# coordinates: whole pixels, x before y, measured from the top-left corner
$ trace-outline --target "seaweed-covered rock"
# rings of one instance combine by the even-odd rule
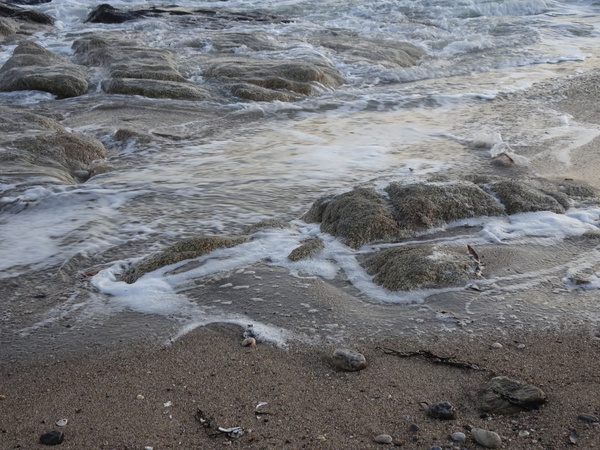
[[[296,248],[288,255],[288,259],[292,261],[298,261],[311,258],[317,255],[324,247],[324,243],[322,239],[318,237],[307,239],[301,246]]]
[[[394,211],[394,215],[400,228],[411,230],[421,230],[441,226],[446,223],[468,218],[483,216],[501,216],[505,214],[494,198],[473,183],[466,182],[442,183],[421,183],[411,184],[391,183],[385,190],[389,195]]]
[[[290,223],[280,219],[265,219],[249,226],[244,229],[244,233],[249,235],[261,230],[270,229],[283,229],[292,227]]]
[[[166,266],[188,259],[195,258],[221,248],[229,248],[247,241],[248,237],[229,237],[204,236],[200,237],[194,237],[185,239],[162,251],[151,255],[135,263],[126,270],[121,277],[123,281],[130,284],[136,281],[145,274]]]
[[[185,83],[169,81],[162,81],[151,79],[113,78],[102,83],[102,90],[110,94],[137,95],[153,98],[166,98],[182,100],[205,100],[210,98],[212,95],[205,90],[191,83]]]
[[[325,62],[309,61],[285,61],[257,60],[250,58],[230,58],[225,60],[211,64],[204,72],[204,77],[215,79],[229,84],[233,95],[244,96],[253,100],[270,101],[274,99],[286,101],[296,100],[305,96],[321,92],[325,88],[335,88],[347,82],[340,71]],[[253,88],[249,85],[257,86],[262,89]]]
[[[355,248],[367,243],[377,241],[388,241],[399,234],[399,230],[395,223],[384,197],[379,194],[372,188],[358,188],[335,197],[326,203],[321,216],[321,231],[344,238],[346,245]],[[315,207],[319,209],[323,206],[322,201]]]
[[[25,42],[16,47],[11,57],[0,69],[0,91],[37,90],[51,93],[60,98],[65,98],[79,96],[87,92],[88,84],[86,79],[87,71],[85,67],[73,64],[63,57],[47,50],[32,42]]]
[[[370,275],[374,275],[373,281],[389,290],[407,290],[437,288],[463,285],[475,276],[473,266],[465,253],[454,247],[446,247],[427,245],[412,245],[391,248],[380,251],[369,256],[363,263]]]
[[[542,390],[535,386],[503,376],[499,376],[494,378],[488,382],[480,396],[481,410],[495,414],[514,414],[526,410],[537,409],[546,402],[546,395]]]
[[[550,211],[561,214],[565,212],[565,207],[561,205],[556,198],[522,182],[514,180],[503,180],[490,182],[486,186],[501,202],[504,206],[507,213],[512,215],[517,213],[543,211]]]

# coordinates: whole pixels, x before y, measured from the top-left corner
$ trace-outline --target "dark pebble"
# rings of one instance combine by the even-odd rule
[[[591,423],[598,423],[600,420],[597,416],[592,415],[584,413],[583,413],[578,416],[578,419]]]
[[[40,443],[46,445],[58,445],[62,443],[64,439],[64,433],[56,430],[52,430],[41,435],[40,439]]]
[[[451,420],[456,418],[456,411],[452,404],[445,402],[440,402],[433,404],[429,406],[428,412],[431,417],[437,418],[441,420]]]
[[[480,413],[480,418],[484,420],[492,420],[492,416],[490,414],[486,413],[482,413],[481,415]]]
[[[420,427],[416,424],[411,424],[409,428],[409,429],[411,432],[415,432],[419,431]]]
[[[442,450],[442,448],[438,446],[433,446],[429,448],[431,449],[429,450]]]

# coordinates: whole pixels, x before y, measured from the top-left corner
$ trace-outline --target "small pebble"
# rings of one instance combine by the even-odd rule
[[[456,411],[452,404],[448,402],[444,401],[445,402],[440,402],[430,405],[428,410],[428,414],[432,417],[437,418],[441,420],[451,420],[456,418]]]
[[[377,435],[374,439],[375,442],[382,444],[392,444],[393,442],[393,440],[391,436],[387,434],[379,434],[381,435]]]
[[[496,342],[492,344],[491,343],[491,348],[495,349],[499,349],[503,348],[503,345],[501,343],[497,342]]]
[[[362,354],[352,350],[346,349],[336,349],[333,354],[332,357],[333,362],[338,368],[349,371],[356,371],[361,370],[367,367],[366,358]]]
[[[473,428],[471,431],[471,435],[475,441],[484,447],[489,448],[500,448],[502,444],[502,440],[500,436],[496,433],[488,430],[477,428]]]
[[[414,432],[415,432],[419,431],[420,427],[416,424],[411,424],[409,428],[409,431]]]
[[[52,430],[41,435],[40,440],[41,444],[53,446],[54,445],[58,445],[62,443],[64,439],[64,433],[56,430]]]
[[[464,433],[460,432],[455,432],[451,434],[451,439],[456,442],[462,442],[462,443],[466,442],[466,436]]]
[[[523,430],[519,431],[518,435],[520,438],[527,437],[530,435],[530,432],[526,430]]]
[[[137,400],[144,400],[145,398],[142,394],[138,394],[136,397]]]
[[[0,395],[0,400],[5,400],[6,398],[6,396],[4,395]]]
[[[442,448],[436,445],[437,446],[434,446],[430,447],[430,450],[442,450]]]
[[[520,343],[516,345],[516,348],[519,349],[523,349],[527,346],[525,344],[521,343]]]
[[[583,413],[578,416],[578,419],[591,423],[597,423],[600,421],[598,417],[596,416],[584,413]]]
[[[255,347],[256,345],[256,339],[252,337],[247,337],[249,338],[244,339],[241,344],[244,347]]]

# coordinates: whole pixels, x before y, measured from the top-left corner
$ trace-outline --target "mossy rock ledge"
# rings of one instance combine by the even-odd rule
[[[121,279],[129,284],[135,283],[139,278],[148,273],[169,265],[188,259],[195,258],[222,248],[229,248],[248,241],[248,237],[244,236],[230,237],[208,236],[199,236],[185,239],[159,252],[142,259],[131,266],[122,274]]]

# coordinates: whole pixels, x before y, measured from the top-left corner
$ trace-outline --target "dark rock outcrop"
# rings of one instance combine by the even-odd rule
[[[47,25],[52,25],[56,19],[48,15],[32,9],[23,8],[0,0],[0,17],[7,17],[17,21]]]
[[[164,98],[184,100],[205,100],[211,98],[211,94],[205,90],[190,83],[184,83],[146,79],[118,78],[113,78],[102,83],[102,90],[110,94],[137,95],[153,98]]]
[[[39,45],[32,42],[25,42],[16,47],[11,57],[0,69],[0,91],[7,92],[21,90],[35,90],[48,92],[60,98],[65,98],[78,96],[87,92],[88,84],[86,80],[87,71],[85,67],[73,64],[64,57],[49,51]]]

